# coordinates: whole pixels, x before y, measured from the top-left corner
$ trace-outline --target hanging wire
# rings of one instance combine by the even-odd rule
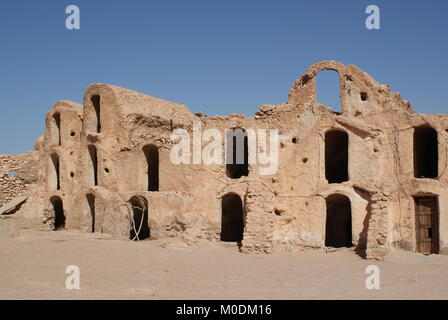
[[[143,225],[144,215],[145,210],[146,211],[147,207],[145,201],[139,197],[137,197],[138,201],[138,205],[134,206],[131,202],[127,202],[128,211],[129,215],[129,219],[131,223],[132,229],[133,230],[135,235],[134,236],[131,240],[134,241],[140,241],[139,236],[141,230]],[[136,215],[134,214],[136,210],[140,211],[141,215],[140,224],[138,228],[138,230],[136,230],[136,225],[134,217]]]

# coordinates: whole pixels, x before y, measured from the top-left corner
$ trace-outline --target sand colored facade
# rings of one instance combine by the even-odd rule
[[[362,256],[380,259],[391,250],[403,250],[427,253],[448,254],[448,186],[447,159],[448,115],[416,114],[407,101],[354,66],[347,66],[335,61],[324,61],[311,66],[292,86],[286,103],[278,105],[263,105],[253,118],[237,114],[210,117],[203,114],[192,114],[185,105],[166,101],[112,85],[94,84],[88,87],[82,105],[67,101],[57,102],[46,115],[46,132],[36,143],[33,159],[38,175],[27,200],[14,214],[35,220],[37,225],[47,229],[77,229],[87,232],[102,232],[126,239],[174,237],[191,244],[201,240],[238,242],[242,252],[299,251],[303,249],[354,246]],[[174,131],[183,129],[194,137],[194,123],[200,124],[202,132],[212,128],[223,134],[222,153],[226,151],[229,129],[278,130],[278,170],[273,174],[261,174],[263,165],[258,162],[235,165],[198,163],[174,164],[170,154],[178,141],[171,138]],[[339,74],[342,112],[337,113],[316,101],[316,75],[323,70],[333,70]],[[245,154],[251,154],[258,148],[247,142]],[[270,143],[267,138],[266,150],[272,150]]]

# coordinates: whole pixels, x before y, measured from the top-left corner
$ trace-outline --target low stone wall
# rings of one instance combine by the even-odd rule
[[[38,173],[35,160],[35,152],[29,152],[25,154],[0,154],[0,207],[17,197],[26,194],[37,181]]]

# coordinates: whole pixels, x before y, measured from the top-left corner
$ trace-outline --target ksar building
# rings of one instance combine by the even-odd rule
[[[447,159],[448,115],[416,114],[407,101],[354,66],[346,66],[333,60],[313,64],[292,86],[286,103],[278,105],[263,105],[253,118],[237,114],[211,117],[191,113],[186,106],[166,101],[112,85],[94,84],[86,89],[83,106],[69,101],[60,101],[47,113],[45,134],[37,140],[35,150],[25,155],[1,155],[1,210],[0,229],[4,234],[23,227],[59,230],[63,228],[111,234],[115,237],[137,240],[170,237],[192,244],[200,240],[237,242],[242,252],[300,251],[308,248],[353,247],[362,256],[380,259],[391,250],[402,250],[426,253],[448,253],[448,221],[447,217],[448,187]],[[202,130],[217,129],[228,139],[228,129],[277,129],[280,135],[278,169],[274,175],[260,175],[259,164],[249,164],[247,160],[251,147],[246,138],[244,145],[244,162],[240,164],[174,164],[169,155],[175,143],[170,135],[177,129],[183,129],[192,134],[194,121],[200,122]],[[316,75],[323,70],[333,70],[339,74],[342,112],[338,114],[316,101]]]

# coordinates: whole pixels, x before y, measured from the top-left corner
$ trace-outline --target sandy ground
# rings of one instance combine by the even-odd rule
[[[448,256],[427,256],[405,253],[394,253],[384,262],[363,260],[347,249],[326,253],[320,250],[266,255],[242,254],[233,246],[208,243],[193,247],[164,240],[135,242],[108,239],[106,235],[86,234],[75,231],[39,232],[24,230],[20,238],[0,240],[0,299],[448,299]],[[380,290],[366,290],[366,266],[376,264],[380,269]],[[68,265],[80,266],[80,290],[69,290],[64,286],[68,276],[65,272]]]

